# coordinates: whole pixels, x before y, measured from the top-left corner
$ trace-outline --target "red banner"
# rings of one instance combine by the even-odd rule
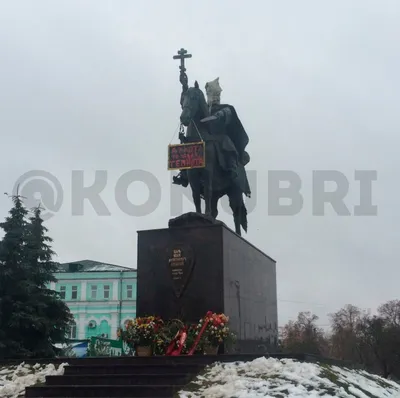
[[[205,146],[204,142],[196,142],[194,143],[187,143],[183,144],[169,145],[168,150],[168,170],[178,170],[198,168],[205,168]]]
[[[187,338],[187,333],[186,328],[184,328],[179,331],[178,331],[176,335],[168,347],[165,355],[170,356],[179,356],[181,353],[183,349],[184,344]],[[176,344],[178,346],[175,348]]]
[[[194,352],[207,326],[209,322],[209,318],[207,318],[204,323],[197,337],[196,338],[194,343],[188,354],[189,355],[193,355]]]

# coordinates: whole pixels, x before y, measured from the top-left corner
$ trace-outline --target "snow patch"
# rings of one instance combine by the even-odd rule
[[[0,397],[5,398],[16,398],[20,396],[24,396],[26,387],[39,383],[45,383],[45,377],[51,375],[64,375],[64,367],[68,365],[66,362],[57,367],[53,364],[42,365],[40,364],[30,365],[23,362],[19,366],[5,367],[0,368]]]
[[[278,359],[262,357],[250,362],[218,363],[206,368],[205,373],[200,375],[179,393],[180,398],[247,398],[266,397],[289,398],[317,397],[360,398],[400,398],[400,385],[364,371],[354,370],[332,366],[300,362],[289,359]]]

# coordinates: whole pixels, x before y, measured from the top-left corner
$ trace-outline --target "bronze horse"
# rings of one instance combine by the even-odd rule
[[[239,187],[230,179],[220,165],[218,160],[217,151],[218,140],[212,135],[208,124],[201,122],[201,120],[209,115],[209,111],[204,94],[199,88],[197,80],[194,87],[188,88],[184,94],[182,105],[182,112],[180,118],[182,124],[188,128],[184,140],[186,142],[194,142],[205,141],[205,168],[192,169],[188,170],[188,178],[191,189],[196,212],[201,213],[201,198],[203,197],[205,201],[205,214],[211,216],[215,219],[218,214],[218,201],[227,194],[233,214],[235,226],[235,232],[241,236],[241,226],[246,233],[247,231],[247,211],[243,199],[243,193]]]

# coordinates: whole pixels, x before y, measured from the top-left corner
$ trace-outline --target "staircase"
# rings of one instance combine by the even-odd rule
[[[217,362],[250,361],[260,356],[256,354],[203,356],[202,355],[171,357],[160,356],[150,357],[119,357],[97,358],[68,359],[69,366],[65,367],[65,373],[61,376],[47,376],[45,384],[26,388],[25,397],[167,397],[172,397],[208,365]]]

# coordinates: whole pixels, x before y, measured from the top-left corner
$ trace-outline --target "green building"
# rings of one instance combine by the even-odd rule
[[[96,336],[112,339],[116,339],[117,328],[123,326],[126,321],[136,317],[136,296],[137,274],[135,269],[88,260],[60,264],[59,271],[55,275],[58,281],[50,284],[50,288],[59,292],[69,308],[75,319],[75,325],[71,330],[69,338],[74,339],[85,339]]]

